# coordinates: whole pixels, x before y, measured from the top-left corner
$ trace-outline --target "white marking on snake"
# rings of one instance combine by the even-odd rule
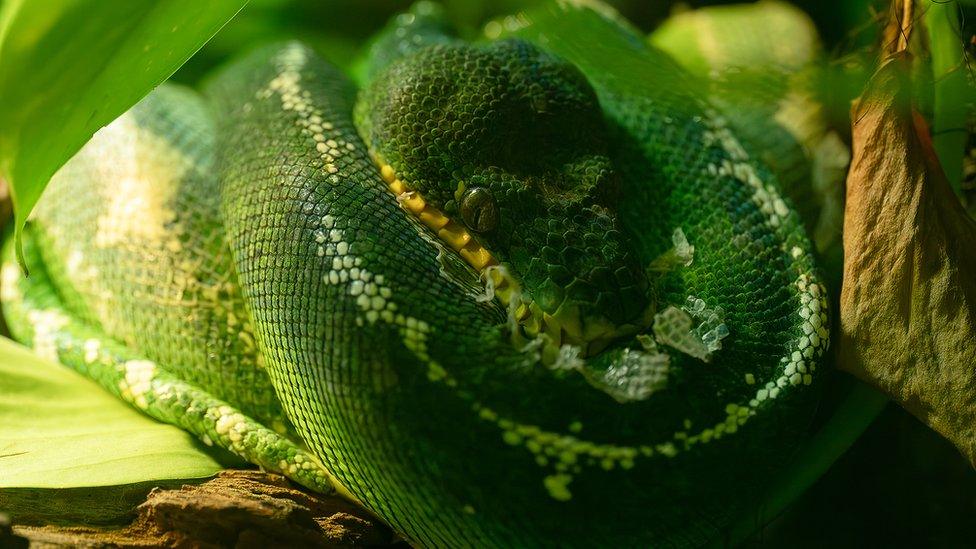
[[[122,364],[124,371],[124,377],[119,383],[119,389],[123,398],[141,409],[148,409],[148,404],[146,396],[152,392],[152,383],[157,373],[157,366],[154,362],[147,360],[129,360]]]
[[[7,303],[12,303],[21,301],[22,297],[19,286],[23,277],[22,271],[14,262],[9,261],[4,263],[0,272],[0,298]]]
[[[27,316],[28,321],[32,327],[34,332],[32,343],[32,347],[38,356],[55,362],[59,361],[58,335],[62,328],[69,323],[69,318],[57,310],[29,310]]]
[[[175,195],[180,187],[178,183],[193,166],[193,161],[183,154],[164,138],[142,127],[131,113],[126,113],[95,135],[100,144],[98,151],[112,151],[113,162],[91,162],[91,168],[97,171],[91,178],[107,183],[98,187],[105,205],[96,219],[96,229],[93,245],[99,248],[130,245],[135,242],[178,251],[181,245],[172,226],[177,216],[170,206]],[[83,149],[82,155],[92,154]],[[70,172],[61,176],[70,177]]]
[[[324,113],[311,101],[311,93],[302,87],[302,72],[307,62],[305,49],[297,45],[291,45],[277,59],[278,75],[268,83],[267,87],[257,92],[257,99],[267,99],[277,92],[283,110],[296,112],[297,118],[296,122],[304,136],[311,138],[315,150],[323,163],[322,169],[333,176],[339,172],[335,162],[348,151],[355,151],[355,143],[331,137],[326,133],[334,129],[334,124],[323,119]]]
[[[356,318],[356,323],[361,326],[375,324],[380,322],[394,326],[397,330],[404,346],[422,363],[426,365],[428,378],[432,381],[438,381],[446,379],[446,372],[441,365],[432,359],[429,354],[427,344],[430,327],[425,321],[400,313],[398,304],[394,300],[393,290],[386,283],[385,277],[381,274],[375,274],[363,266],[362,259],[353,255],[355,245],[346,241],[344,231],[336,225],[334,216],[327,215],[322,217],[322,229],[327,230],[335,247],[326,249],[325,260],[330,269],[323,277],[323,282],[334,285],[345,284],[348,295],[353,298],[362,315]]]
[[[86,340],[83,347],[85,352],[84,358],[85,364],[93,364],[100,358],[101,342],[97,339],[92,339],[94,338]]]
[[[814,282],[810,274],[801,271],[794,282],[801,304],[797,314],[803,319],[802,334],[790,344],[786,355],[781,358],[782,372],[780,376],[766,384],[749,403],[752,408],[767,399],[776,398],[781,389],[789,385],[810,384],[815,366],[814,359],[825,350],[827,343],[825,289],[818,283]],[[722,161],[718,170],[719,175],[730,176],[750,186],[753,191],[752,200],[765,215],[767,224],[773,232],[777,233],[791,212],[775,187],[762,181],[749,161],[745,149],[728,128],[724,119],[712,110],[706,110],[705,124],[709,128],[704,137],[705,145],[718,144],[730,157]],[[782,247],[784,252],[797,261],[806,254],[802,248],[795,246],[789,248],[784,237]]]

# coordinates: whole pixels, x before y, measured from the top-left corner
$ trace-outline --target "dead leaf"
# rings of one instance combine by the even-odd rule
[[[936,157],[924,120],[911,110],[910,57],[903,53],[890,56],[874,74],[852,112],[853,159],[848,177],[844,230],[845,265],[841,302],[840,365],[846,370],[876,386],[953,443],[976,466],[976,226],[953,193]]]

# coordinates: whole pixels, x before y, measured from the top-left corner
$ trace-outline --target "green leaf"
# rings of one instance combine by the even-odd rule
[[[929,43],[934,84],[934,107],[932,137],[934,146],[952,189],[959,195],[963,169],[962,165],[968,133],[965,123],[975,95],[967,80],[965,55],[958,6],[955,2],[928,0],[924,17]]]
[[[7,0],[0,11],[0,173],[10,184],[15,214],[19,256],[20,229],[51,176],[100,128],[109,123],[166,79],[243,7],[247,0],[179,0],[155,1],[105,0]]]
[[[40,359],[29,350],[5,338],[0,338],[0,498],[0,510],[11,513],[16,520],[27,513],[36,515],[38,502],[64,509],[51,509],[52,517],[76,504],[81,497],[89,507],[125,504],[135,496],[167,481],[207,478],[237,461],[227,453],[206,447],[182,430],[147,417],[113,397],[89,380],[63,366]]]

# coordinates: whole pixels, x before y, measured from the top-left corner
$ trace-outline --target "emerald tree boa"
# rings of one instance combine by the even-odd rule
[[[167,83],[97,135],[52,181],[26,230],[25,251],[32,275],[24,279],[8,252],[3,283],[5,312],[18,339],[92,378],[135,407],[319,492],[338,490],[369,508],[418,546],[465,546],[698,544],[713,538],[744,503],[753,501],[795,446],[816,402],[818,369],[828,342],[826,298],[803,225],[773,175],[689,74],[604,8],[558,3],[534,21],[514,18],[490,25],[487,39],[462,41],[435,6],[423,3],[393,21],[375,41],[359,85],[299,42],[276,44],[248,52],[211,75],[198,91]],[[594,44],[572,30],[591,28],[603,38]]]

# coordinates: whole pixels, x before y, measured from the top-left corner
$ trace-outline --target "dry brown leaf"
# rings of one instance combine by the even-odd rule
[[[852,112],[853,159],[848,177],[844,230],[845,264],[841,303],[840,367],[875,385],[953,443],[976,466],[976,225],[964,210],[950,188],[933,149],[926,124],[911,108],[910,61],[906,54],[892,55],[874,74]]]

